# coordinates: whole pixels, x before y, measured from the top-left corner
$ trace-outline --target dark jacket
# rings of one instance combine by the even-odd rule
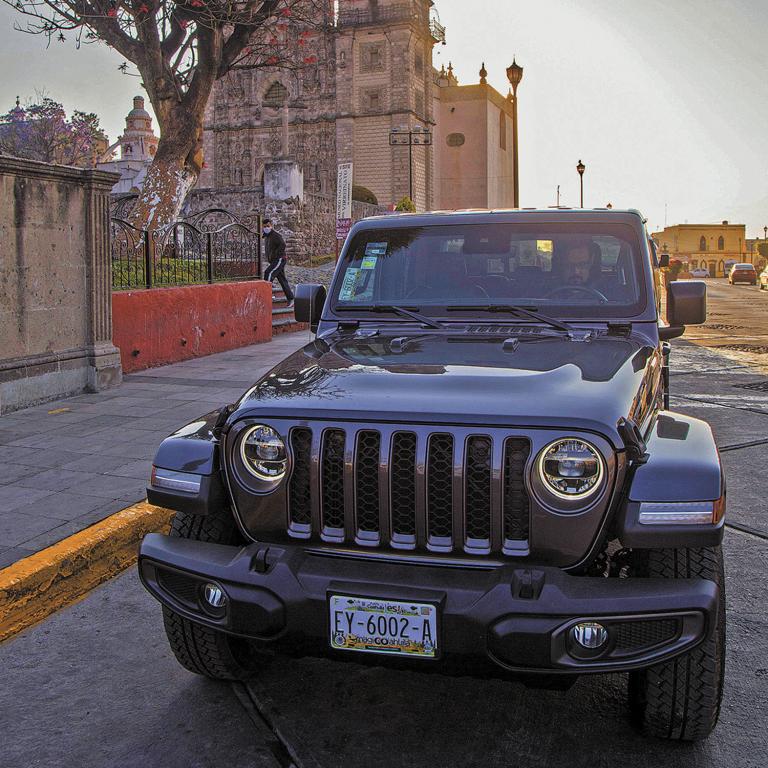
[[[270,262],[276,262],[281,258],[285,257],[285,242],[283,238],[274,228],[269,234],[263,236],[265,258]]]

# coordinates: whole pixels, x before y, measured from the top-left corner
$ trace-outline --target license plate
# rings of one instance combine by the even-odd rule
[[[438,650],[437,643],[437,609],[435,605],[421,603],[340,595],[329,595],[330,621],[330,642],[333,649],[425,658],[436,658]]]

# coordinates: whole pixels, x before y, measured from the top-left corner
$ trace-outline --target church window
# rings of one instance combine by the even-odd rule
[[[423,76],[424,62],[423,54],[421,50],[417,49],[415,53],[414,64],[415,72],[417,76]]]
[[[361,70],[365,72],[381,71],[384,67],[384,43],[370,43],[361,45]]]
[[[125,144],[124,146],[124,150],[125,154],[132,154],[133,150],[133,148],[131,144]]]
[[[506,116],[504,111],[499,111],[499,145],[502,150],[507,150],[507,145]]]
[[[724,250],[724,239],[721,235],[718,240],[718,250]]]
[[[384,97],[382,89],[366,89],[362,95],[362,110],[366,112],[380,112],[383,108]]]
[[[263,100],[263,105],[269,107],[282,107],[288,98],[288,92],[285,86],[278,81],[274,81],[265,94]]]
[[[706,251],[707,249],[707,245],[705,236],[701,236],[700,239],[699,250],[702,251]]]

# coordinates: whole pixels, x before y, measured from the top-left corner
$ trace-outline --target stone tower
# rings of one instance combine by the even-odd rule
[[[159,139],[154,133],[152,126],[152,121],[151,117],[144,107],[144,97],[136,96],[133,100],[133,108],[126,117],[126,127],[124,133],[118,139],[121,160],[151,161],[156,153]]]
[[[392,128],[431,126],[434,122],[432,49],[436,42],[444,40],[444,31],[430,19],[431,0],[342,0],[339,4],[336,44],[337,80],[337,102],[336,141],[339,162],[353,161],[355,183],[370,188],[382,204],[393,203],[409,193],[409,150],[407,146],[389,146],[389,133]],[[415,146],[411,152],[414,200],[419,210],[429,210],[434,204],[433,151],[431,146]]]

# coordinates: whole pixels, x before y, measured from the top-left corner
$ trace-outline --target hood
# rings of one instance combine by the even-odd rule
[[[618,447],[624,447],[615,427],[622,416],[642,424],[653,400],[653,377],[660,374],[659,355],[644,337],[628,338],[601,335],[586,341],[540,335],[509,349],[499,337],[455,336],[437,333],[410,335],[341,336],[312,342],[277,365],[240,399],[235,418],[254,414],[306,419],[493,425],[520,427],[558,427],[600,432]]]

